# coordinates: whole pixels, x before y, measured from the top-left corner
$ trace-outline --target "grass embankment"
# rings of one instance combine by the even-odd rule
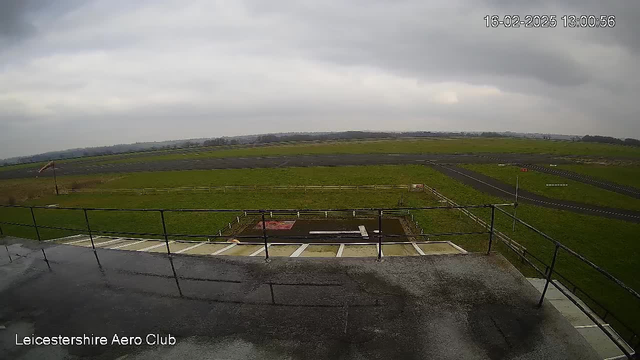
[[[181,186],[263,184],[381,184],[426,183],[461,204],[497,203],[503,201],[479,192],[427,167],[417,166],[383,166],[320,168],[236,170],[164,172],[130,174],[99,186],[120,188]],[[308,208],[395,207],[401,196],[407,206],[442,205],[428,193],[410,193],[406,191],[339,191],[311,192],[295,191],[245,192],[235,191],[224,193],[199,194],[125,195],[76,194],[56,197],[52,196],[30,201],[29,205],[57,203],[64,206],[148,208]],[[635,289],[640,289],[640,279],[636,276],[640,254],[640,244],[637,240],[640,225],[616,220],[577,214],[565,211],[549,209],[524,204],[518,208],[518,216],[593,261]],[[592,270],[562,252],[557,263],[558,270],[614,312],[618,317],[628,319],[630,323],[640,324],[640,314],[637,302]],[[133,213],[91,212],[90,216],[93,229],[101,230],[162,232],[159,213]],[[168,213],[166,217],[168,232],[212,234],[235,218],[235,214],[190,214]],[[451,210],[415,211],[414,215],[426,232],[479,231],[479,227],[465,216]],[[526,247],[529,251],[549,263],[553,252],[553,244],[521,226],[513,234],[510,219],[498,213],[495,226]],[[84,230],[84,217],[81,211],[37,210],[36,215],[40,225],[77,227]],[[487,238],[486,234],[461,237],[443,237],[438,239],[449,239],[471,251],[486,250]],[[29,209],[0,209],[0,216],[6,221],[31,223]],[[3,226],[7,234],[34,238],[33,229],[10,226]],[[63,232],[52,230],[42,230],[43,237],[60,236]],[[488,208],[473,211],[488,221],[490,215]],[[524,274],[533,275],[532,271],[521,265]],[[505,250],[504,252],[519,267],[519,262]],[[504,250],[498,243],[495,248]]]
[[[518,176],[520,189],[526,190],[549,198],[573,201],[615,208],[634,210],[640,210],[640,200],[628,196],[603,189],[559,176],[539,172],[531,170],[527,172],[522,172],[519,167],[511,166],[505,166],[501,167],[494,164],[468,164],[463,167],[491,177],[505,183],[515,187],[516,179]],[[550,187],[545,185],[548,184],[569,184],[565,187]]]
[[[594,178],[608,181],[623,185],[634,187],[640,189],[640,166],[627,165],[623,166],[617,165],[597,165],[559,165],[558,168],[590,176]]]

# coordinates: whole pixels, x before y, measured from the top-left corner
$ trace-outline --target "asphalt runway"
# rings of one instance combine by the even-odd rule
[[[42,259],[41,244],[23,239],[7,238],[13,262],[8,261],[4,248],[0,255],[0,356],[7,359],[125,359],[129,360],[190,359],[519,359],[598,359],[597,353],[549,301],[541,308],[535,307],[541,294],[500,254],[471,254],[389,258],[379,262],[372,258],[348,259],[277,258],[267,263],[263,259],[247,257],[207,257],[157,254],[99,249],[96,256],[91,249],[77,246],[44,244],[50,267]],[[38,346],[17,346],[15,341],[32,335],[39,336],[105,336],[108,345]],[[113,337],[141,337],[142,345],[119,346],[112,343]],[[172,335],[176,340],[174,345],[146,344],[149,333],[152,341]]]
[[[582,203],[545,197],[525,190],[519,189],[518,194],[518,202],[525,203],[551,208],[570,211],[583,214],[598,216],[633,222],[640,223],[640,212],[631,210],[610,208]],[[471,170],[450,165],[433,165],[434,169],[441,172],[446,175],[470,186],[477,190],[515,202],[515,187],[504,183],[488,176],[475,172]]]
[[[80,175],[104,173],[121,173],[151,171],[232,169],[256,168],[305,167],[326,166],[395,165],[420,164],[429,162],[446,163],[531,163],[539,164],[552,163],[572,163],[565,157],[556,157],[547,155],[525,154],[381,154],[337,154],[335,155],[307,155],[285,156],[255,157],[216,158],[177,160],[107,164],[77,163],[63,163],[56,167],[58,175]],[[0,179],[11,179],[35,177],[39,167],[32,167],[13,170],[0,171]],[[39,176],[53,177],[52,171],[47,171]]]
[[[558,169],[532,164],[519,164],[520,166],[529,168],[537,171],[559,176],[601,188],[607,190],[640,199],[640,189],[635,188],[614,183],[603,180],[593,178],[589,176],[585,175],[562,169]]]
[[[386,165],[435,164],[435,168],[449,176],[464,182],[481,191],[505,198],[513,198],[515,189],[494,179],[469,170],[456,167],[450,164],[483,163],[525,164],[535,170],[546,172],[626,195],[640,198],[640,190],[604,181],[594,179],[566,171],[559,171],[536,164],[554,164],[572,163],[571,159],[565,156],[556,156],[540,154],[337,154],[335,155],[310,155],[193,159],[150,162],[138,162],[96,165],[89,162],[82,162],[63,164],[57,167],[57,175],[83,175],[107,173],[121,173],[155,171],[196,170],[263,168],[306,167],[324,166],[328,167],[345,166]],[[520,201],[542,206],[591,215],[600,216],[635,222],[640,222],[640,212],[611,208],[549,198],[525,191],[520,191]],[[31,178],[37,175],[38,167],[0,171],[0,179],[8,179]],[[52,171],[47,171],[39,176],[52,177]]]

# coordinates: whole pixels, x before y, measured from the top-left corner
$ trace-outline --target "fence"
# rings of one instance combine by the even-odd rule
[[[245,239],[260,239],[264,245],[265,260],[269,260],[269,244],[274,242],[273,239],[300,239],[309,240],[315,237],[301,236],[276,236],[267,234],[266,217],[308,214],[313,215],[333,213],[374,216],[378,219],[378,232],[372,236],[377,239],[378,251],[377,258],[381,260],[383,239],[392,239],[400,237],[424,238],[426,237],[471,235],[484,234],[488,235],[487,254],[491,252],[493,240],[496,235],[495,222],[496,211],[507,216],[553,244],[554,251],[551,263],[547,264],[537,256],[528,252],[526,248],[510,239],[503,234],[497,238],[546,280],[538,305],[542,306],[548,286],[552,284],[588,316],[621,350],[629,358],[634,358],[634,350],[627,347],[627,343],[637,350],[640,345],[640,338],[630,326],[622,321],[594,299],[583,290],[580,297],[586,297],[606,311],[604,318],[608,316],[615,318],[618,324],[616,328],[625,330],[626,336],[619,338],[617,333],[607,328],[582,304],[567,294],[567,289],[552,279],[554,275],[566,282],[575,294],[580,289],[568,279],[556,271],[558,252],[563,251],[601,274],[607,279],[633,297],[636,301],[640,301],[640,294],[606,271],[583,256],[527,223],[505,211],[502,207],[515,205],[516,204],[457,205],[432,189],[427,188],[449,202],[448,206],[386,208],[330,209],[130,209],[108,208],[65,208],[38,206],[0,205],[3,208],[16,208],[29,209],[32,221],[30,224],[0,221],[0,235],[4,235],[1,224],[34,228],[38,240],[42,241],[39,229],[50,229],[72,231],[80,233],[86,231],[89,235],[93,251],[97,258],[96,248],[93,239],[93,235],[112,235],[116,234],[163,237],[166,246],[167,254],[171,257],[169,237],[201,238],[222,238],[223,234],[190,234],[168,233],[164,213],[221,213],[255,215],[261,217],[262,235],[233,236]],[[476,222],[486,227],[486,231],[437,233],[397,235],[383,232],[382,221],[384,216],[395,216],[408,212],[422,210],[437,210],[440,209],[456,209],[468,213]],[[89,214],[96,211],[119,212],[134,212],[157,213],[162,226],[162,233],[144,232],[132,232],[97,230],[92,229]],[[33,209],[44,209],[50,211],[83,211],[86,228],[74,228],[39,225]],[[485,222],[468,211],[471,209],[483,209],[491,209],[490,223]],[[544,271],[532,261],[532,259],[545,266]],[[41,248],[44,259],[49,265],[45,250]]]
[[[237,191],[273,191],[284,190],[313,191],[334,191],[338,190],[353,191],[380,191],[395,190],[418,191],[423,191],[423,184],[404,185],[399,185],[257,185],[245,186],[241,185],[231,186],[213,186],[191,187],[153,188],[112,189],[106,188],[94,188],[70,189],[65,191],[69,193],[102,193],[107,194],[116,193],[146,195],[153,194],[160,194],[176,192],[195,192],[199,193]]]

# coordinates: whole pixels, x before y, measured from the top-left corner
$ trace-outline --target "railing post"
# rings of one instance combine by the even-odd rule
[[[160,210],[161,217],[163,229],[163,232],[168,255],[171,256],[170,247],[169,247],[167,231],[166,232],[166,227],[164,215],[164,210]]]
[[[377,258],[379,262],[380,261],[382,256],[382,210],[379,209],[378,212],[378,254]]]
[[[30,207],[30,211],[31,213],[34,226],[34,227],[36,231],[38,241],[41,242],[41,238],[37,224],[34,212],[33,207]],[[41,247],[41,250],[43,254],[44,259],[48,266],[50,269],[50,267],[44,248]]]
[[[489,242],[488,246],[487,255],[489,255],[491,250],[493,237],[494,235],[494,231],[495,211],[495,205],[491,205],[491,210],[492,208],[491,215],[491,220],[489,236]]]
[[[264,241],[265,253],[265,260],[267,260],[269,259],[268,248],[268,237],[266,232],[266,228],[265,217],[264,211],[261,212],[262,221],[263,237]]]
[[[96,250],[94,242],[92,235],[92,231],[91,230],[89,221],[87,211],[86,209],[83,209],[85,219],[86,223],[87,229],[88,230],[92,246],[93,251],[95,252]]]
[[[559,246],[556,242],[556,244],[553,257],[551,264],[547,273],[547,276],[545,284],[540,300],[537,307],[541,307],[549,284],[552,278],[552,276],[559,249]]]

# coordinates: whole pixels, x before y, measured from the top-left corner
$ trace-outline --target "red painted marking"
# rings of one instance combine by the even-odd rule
[[[265,221],[265,226],[267,230],[291,230],[295,223],[295,219],[294,221]],[[254,228],[255,229],[262,229],[263,227],[262,221],[259,221]]]

